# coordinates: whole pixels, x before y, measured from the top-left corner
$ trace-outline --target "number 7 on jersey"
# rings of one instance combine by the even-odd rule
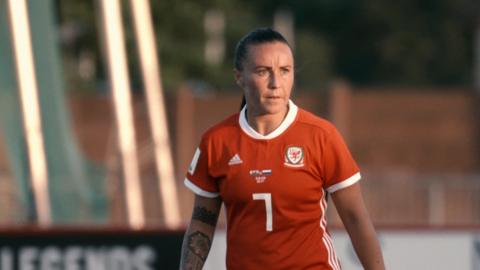
[[[266,213],[266,231],[272,231],[272,204],[271,193],[253,193],[253,200],[263,200],[265,201]]]

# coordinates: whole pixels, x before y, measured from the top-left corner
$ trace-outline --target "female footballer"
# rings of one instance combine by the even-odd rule
[[[195,199],[192,217],[184,238],[180,269],[201,269],[208,255],[222,202],[226,205],[227,227],[227,251],[226,264],[228,270],[294,270],[298,269],[327,270],[341,269],[327,226],[326,216],[327,198],[331,197],[353,244],[355,250],[364,268],[370,270],[385,269],[380,247],[363,201],[358,181],[361,177],[359,170],[340,134],[332,124],[298,107],[290,98],[294,82],[295,63],[290,45],[281,34],[269,28],[260,28],[249,33],[239,41],[235,53],[234,73],[236,82],[243,90],[246,104],[240,111],[211,128],[204,134],[194,155],[185,180],[185,185],[195,193]]]

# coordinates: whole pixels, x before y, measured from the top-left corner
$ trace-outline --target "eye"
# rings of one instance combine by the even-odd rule
[[[266,76],[268,73],[269,72],[265,69],[259,69],[255,71],[255,75],[256,74],[259,76]]]
[[[288,68],[284,67],[286,68],[281,68],[280,71],[281,75],[286,75],[290,73],[291,72],[290,68]]]

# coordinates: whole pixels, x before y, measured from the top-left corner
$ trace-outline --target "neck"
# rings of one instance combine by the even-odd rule
[[[247,109],[246,114],[248,124],[256,131],[260,134],[265,136],[269,134],[279,127],[285,118],[289,110],[288,106],[282,111],[275,114],[257,114],[251,110]]]

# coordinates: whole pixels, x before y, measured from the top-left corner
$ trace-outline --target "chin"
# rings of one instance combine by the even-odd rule
[[[288,103],[286,103],[282,101],[277,101],[279,102],[270,102],[262,104],[262,108],[265,113],[268,114],[275,114],[283,112],[287,106]]]

